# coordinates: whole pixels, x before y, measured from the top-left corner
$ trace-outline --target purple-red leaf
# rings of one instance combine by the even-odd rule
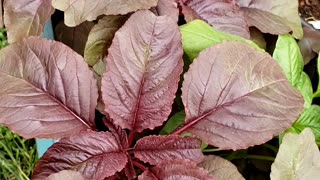
[[[98,92],[96,81],[82,57],[63,44],[43,39],[32,37],[10,46],[0,51],[0,82],[3,86],[0,90],[0,124],[7,126],[13,131],[26,138],[59,138],[75,134],[84,129],[89,128],[94,128],[95,108],[97,102]]]
[[[117,140],[110,132],[96,132],[89,130],[77,135],[62,139],[51,147],[49,149],[39,161],[36,166],[32,178],[37,179],[43,179],[54,173],[64,170],[71,170],[80,172],[86,179],[102,180],[107,177],[111,176],[120,171],[124,168],[128,160],[126,154],[122,149],[120,144],[118,144]]]
[[[244,13],[245,11],[246,19],[250,26],[254,26],[263,32],[267,33],[276,34],[284,34],[288,32],[292,31],[295,38],[302,39],[303,33],[301,23],[298,10],[298,0],[291,1],[293,0],[235,0],[240,7]]]
[[[8,38],[8,43],[14,43],[21,40],[26,37],[31,36],[38,36],[42,34],[44,27],[45,23],[49,20],[55,9],[51,5],[51,0],[4,0],[4,6],[3,4],[4,12],[4,22],[7,30]]]
[[[209,176],[207,171],[197,166],[194,162],[186,160],[175,160],[171,161],[166,161],[150,169],[145,171],[142,175],[139,176],[139,180],[152,180],[168,179],[176,180],[174,179],[191,180],[213,180],[214,178],[210,176]]]
[[[304,59],[305,64],[309,63],[309,61],[315,57],[320,51],[320,32],[309,28],[304,28],[304,37],[299,42],[299,47]]]
[[[140,9],[148,9],[152,7],[157,5],[158,0],[52,0],[52,4],[55,8],[65,12],[65,21],[66,25],[71,26],[75,26],[85,21],[85,20],[90,21],[96,20],[99,15],[111,15],[126,14],[130,12],[139,10]]]
[[[226,0],[222,1],[220,0],[183,0],[185,5],[189,7],[199,15],[202,19],[206,21],[217,30],[236,35],[249,39],[250,39],[250,35],[249,28],[247,23],[243,12],[241,11],[239,6],[232,0]]]
[[[129,147],[127,136],[126,132],[119,126],[114,124],[112,120],[108,117],[107,117],[103,120],[104,122],[104,124],[108,127],[109,131],[113,134],[119,143],[120,145],[121,143],[122,148],[125,149]]]
[[[174,160],[179,159],[187,159],[192,160],[196,162],[201,162],[204,157],[201,150],[201,142],[197,139],[190,137],[183,137],[172,135],[170,136],[148,136],[138,140],[134,149],[134,156],[144,162],[154,165],[158,164],[164,161]]]
[[[186,131],[190,132],[209,144],[224,149],[244,149],[250,146],[260,144],[266,142],[290,127],[302,111],[304,101],[300,93],[294,90],[287,80],[281,68],[271,56],[264,52],[258,51],[246,43],[234,41],[229,41],[218,44],[203,51],[191,65],[189,70],[185,75],[182,90],[182,99],[185,107],[186,115],[186,123],[176,134]]]
[[[155,8],[156,14],[160,16],[162,16],[166,15],[171,18],[176,22],[178,22],[179,14],[178,4],[176,0],[159,0],[158,3],[158,4]]]
[[[124,128],[140,132],[145,129],[152,129],[163,124],[168,117],[171,111],[171,107],[178,85],[179,77],[182,71],[183,65],[182,55],[183,53],[180,34],[178,26],[175,22],[166,16],[156,16],[150,11],[145,10],[134,13],[116,34],[106,59],[107,64],[105,72],[102,79],[102,95],[105,106],[105,110],[115,122],[117,124]]]
[[[62,171],[61,171],[57,173],[55,173],[51,175],[44,179],[47,180],[85,180],[81,173],[80,173],[76,171],[68,170],[64,170]]]

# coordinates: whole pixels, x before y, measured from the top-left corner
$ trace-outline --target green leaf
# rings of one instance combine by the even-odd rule
[[[309,180],[318,179],[320,176],[320,153],[318,148],[315,142],[315,138],[310,128],[306,128],[301,134],[297,134],[289,133],[284,136],[283,141],[279,149],[279,151],[273,164],[271,168],[271,180]]]
[[[293,124],[293,128],[298,132],[300,132],[304,130],[306,128],[311,128],[313,131],[315,135],[317,143],[319,144],[320,142],[320,106],[316,105],[313,105],[308,108],[304,110],[304,111],[300,116],[298,120]]]
[[[258,45],[251,41],[238,36],[233,35],[221,32],[216,30],[202,20],[194,20],[180,27],[180,29],[182,36],[183,49],[186,54],[191,61],[198,56],[199,53],[203,50],[214,45],[226,40],[231,40],[245,42],[251,45],[255,48],[259,50],[264,51],[265,50],[260,49]]]
[[[171,133],[181,125],[184,124],[185,116],[185,112],[183,111],[181,111],[177,113],[172,116],[167,122],[160,132],[161,135],[167,135]]]
[[[317,62],[317,66],[319,79],[317,91],[315,92],[313,97],[315,98],[316,97],[320,97],[320,56],[318,56]],[[320,52],[319,53],[320,55]]]
[[[304,102],[304,107],[307,108],[311,106],[313,98],[313,93],[312,84],[310,79],[308,75],[304,72],[302,72],[300,79],[300,81],[298,85],[298,90],[300,91],[304,98],[305,104]]]
[[[284,34],[286,35],[279,35],[273,55],[273,57],[279,64],[282,68],[292,86],[297,88],[299,84],[301,75],[303,71],[304,64],[302,56],[298,45],[294,38],[289,34]]]

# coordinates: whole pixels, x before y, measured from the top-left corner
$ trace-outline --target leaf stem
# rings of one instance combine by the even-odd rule
[[[202,152],[214,152],[221,151],[221,150],[217,148],[215,149],[203,149]]]
[[[148,170],[147,169],[144,165],[139,163],[140,162],[134,161],[133,160],[133,165],[137,167],[141,170],[144,171]]]
[[[264,144],[263,147],[264,147],[271,150],[276,153],[278,152],[278,148],[269,144]]]
[[[248,155],[244,158],[251,159],[263,160],[270,161],[274,161],[275,159],[276,158],[267,156],[255,155]]]
[[[128,138],[128,143],[130,148],[132,144],[136,133],[135,131],[130,131]]]

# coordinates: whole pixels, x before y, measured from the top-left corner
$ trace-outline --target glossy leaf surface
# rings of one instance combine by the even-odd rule
[[[102,95],[104,102],[106,111],[114,121],[114,123],[120,125],[121,127],[140,132],[145,129],[152,129],[161,125],[166,120],[171,111],[171,106],[173,102],[178,85],[179,78],[183,67],[182,55],[183,53],[180,34],[177,24],[172,20],[166,16],[155,16],[151,11],[139,11],[131,16],[125,24],[116,34],[106,59],[107,67],[102,79]]]
[[[76,171],[68,170],[65,170],[61,171],[57,173],[51,175],[44,179],[47,180],[63,180],[61,179],[66,180],[85,180],[81,173],[80,173]]]
[[[86,179],[91,179],[102,180],[107,177],[111,176],[120,171],[124,168],[127,162],[127,156],[123,151],[120,144],[118,144],[117,140],[111,133],[105,132],[86,131],[79,134],[62,139],[58,142],[51,146],[37,164],[33,174],[32,178],[37,179],[44,178],[54,173],[64,170],[72,170],[80,172]]]
[[[94,128],[95,108],[97,103],[98,93],[97,85],[92,73],[87,66],[82,57],[61,43],[55,42],[33,37],[12,45],[0,51],[0,83],[5,85],[0,90],[0,123],[8,127],[13,131],[26,138],[59,138],[71,135],[87,128]]]
[[[242,42],[231,41],[221,43],[205,50],[199,56],[191,65],[189,70],[185,75],[182,90],[182,99],[185,107],[186,115],[186,124],[174,133],[177,134],[187,131],[201,138],[203,141],[220,149],[244,149],[250,146],[264,143],[279,134],[292,125],[302,111],[303,107],[303,97],[295,90],[290,85],[278,64],[266,53],[257,51],[247,44]]]

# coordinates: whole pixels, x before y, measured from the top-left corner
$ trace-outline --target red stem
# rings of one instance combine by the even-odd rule
[[[130,131],[128,138],[128,143],[130,148],[132,144],[136,133],[135,131]]]
[[[137,167],[141,170],[144,171],[148,170],[147,169],[144,165],[139,163],[140,162],[134,161],[133,160],[133,165]]]

